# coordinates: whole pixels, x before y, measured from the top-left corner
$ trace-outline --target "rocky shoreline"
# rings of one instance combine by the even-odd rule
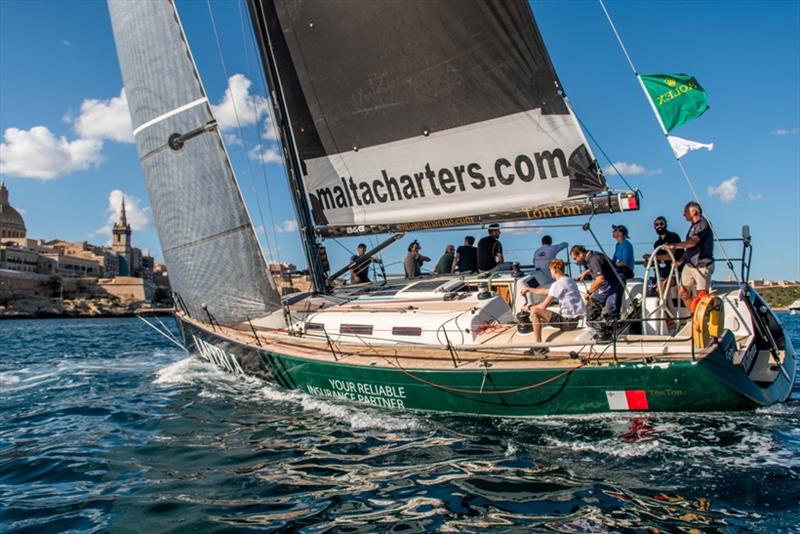
[[[5,319],[62,318],[100,318],[131,317],[137,314],[169,314],[172,309],[155,307],[142,301],[124,301],[112,298],[97,298],[89,299],[85,298],[71,299],[45,298],[16,299],[11,305],[0,306],[0,320]]]

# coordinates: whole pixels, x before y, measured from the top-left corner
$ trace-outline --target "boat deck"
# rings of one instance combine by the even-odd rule
[[[366,337],[361,344],[346,343],[308,336],[294,336],[282,331],[258,331],[259,347],[248,324],[236,328],[216,325],[214,334],[259,350],[270,351],[294,357],[324,361],[333,360],[353,365],[425,370],[454,369],[476,370],[489,366],[494,369],[522,369],[545,368],[562,369],[587,365],[607,365],[619,362],[636,362],[652,364],[692,360],[691,339],[687,337],[621,336],[615,345],[575,341],[581,330],[563,332],[546,328],[544,344],[549,348],[547,357],[524,354],[532,346],[536,346],[531,336],[520,336],[514,326],[502,325],[482,333],[474,344],[447,349],[421,345],[405,344],[401,346],[370,344]],[[183,320],[207,331],[209,326],[182,315]],[[714,349],[714,345],[703,350],[695,350],[695,358],[699,359]]]

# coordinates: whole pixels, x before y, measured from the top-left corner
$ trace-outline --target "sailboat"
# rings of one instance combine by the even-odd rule
[[[767,303],[746,283],[714,284],[712,296],[674,331],[669,328],[671,295],[647,283],[655,265],[647,264],[644,278],[627,280],[623,319],[615,322],[612,342],[597,341],[586,328],[568,331],[545,328],[545,343],[533,343],[516,318],[525,302],[521,290],[548,284],[545,274],[522,265],[503,265],[489,273],[439,276],[348,286],[334,284],[337,275],[362,265],[358,261],[331,275],[322,255],[322,238],[392,233],[373,253],[407,231],[616,213],[639,208],[637,191],[610,191],[561,86],[527,1],[482,2],[475,0],[381,1],[247,0],[269,87],[314,290],[281,298],[271,277],[173,2],[109,1],[110,14],[139,154],[176,302],[174,315],[187,350],[232,372],[257,376],[287,389],[389,409],[516,417],[620,411],[718,411],[751,409],[787,400],[795,379],[797,354]],[[529,353],[538,347],[548,348],[546,358]]]

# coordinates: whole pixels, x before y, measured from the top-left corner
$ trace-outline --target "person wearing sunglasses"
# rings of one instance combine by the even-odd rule
[[[653,246],[654,250],[660,246],[666,244],[674,244],[682,242],[680,236],[676,233],[668,230],[667,221],[665,217],[659,216],[653,222],[654,229],[658,237]],[[657,258],[660,278],[663,280],[669,276],[671,265],[671,260],[669,254],[661,252]],[[673,252],[676,262],[680,265],[684,250],[677,250]],[[649,254],[645,254],[645,261],[649,260]]]
[[[444,254],[440,257],[434,270],[435,274],[449,274],[453,272],[454,261],[455,255],[455,249],[454,245],[447,245]]]

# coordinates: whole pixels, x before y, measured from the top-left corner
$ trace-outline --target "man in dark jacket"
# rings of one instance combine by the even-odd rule
[[[578,265],[582,265],[587,268],[575,278],[579,281],[589,278],[593,280],[587,292],[588,301],[587,306],[587,322],[600,332],[599,341],[611,341],[611,331],[609,325],[600,319],[614,321],[620,319],[620,307],[623,293],[623,289],[620,277],[610,259],[601,252],[588,250],[580,245],[574,245],[570,252],[572,258]]]
[[[477,253],[477,263],[479,271],[487,271],[491,270],[504,261],[502,244],[499,240],[500,232],[499,224],[494,223],[489,225],[488,230],[488,235],[484,237],[478,242]]]
[[[454,270],[460,273],[478,272],[477,259],[477,250],[474,244],[476,239],[472,236],[466,236],[464,240],[464,244],[456,249],[456,252],[454,262],[455,267]]]
[[[664,216],[659,216],[654,221],[654,229],[658,236],[653,245],[654,250],[663,245],[680,243],[681,239],[677,233],[668,230],[667,221]],[[660,252],[657,257],[659,273],[660,279],[666,279],[669,275],[672,262],[668,253]],[[683,254],[683,250],[675,250],[673,254],[677,263],[680,264]],[[645,261],[649,261],[649,253],[644,256]]]

